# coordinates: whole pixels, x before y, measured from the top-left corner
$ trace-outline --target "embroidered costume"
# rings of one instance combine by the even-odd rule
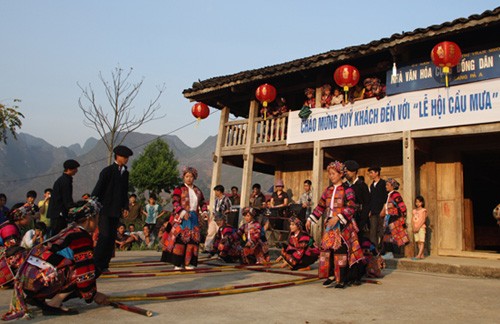
[[[406,219],[407,211],[406,206],[399,192],[393,189],[388,195],[386,206],[386,215],[384,221],[384,231],[383,242],[388,243],[392,243],[400,247],[408,243],[409,239],[408,235],[406,231]]]
[[[290,234],[287,245],[281,249],[281,255],[286,262],[292,267],[292,270],[295,270],[307,267],[312,264],[318,259],[319,253],[319,249],[313,246],[313,239],[304,231],[301,230],[295,234]],[[301,221],[297,219],[299,222]]]
[[[242,249],[240,244],[240,240],[237,231],[231,225],[225,224],[219,228],[215,236],[213,245],[213,249],[212,253],[218,254],[220,258],[229,263],[238,262],[241,258],[241,253]]]
[[[249,223],[246,223],[241,226],[237,232],[238,236],[242,238],[244,245],[243,244],[242,258],[243,264],[263,264],[270,261],[269,253],[269,249],[268,244],[265,238],[265,234],[259,222],[254,220]]]

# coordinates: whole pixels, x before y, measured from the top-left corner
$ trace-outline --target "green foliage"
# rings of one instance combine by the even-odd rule
[[[160,139],[157,139],[146,147],[141,155],[133,162],[130,174],[130,184],[135,188],[137,192],[143,192],[147,190],[157,195],[163,190],[167,192],[174,188],[179,184],[180,180],[178,169],[178,162],[169,147],[168,144]]]
[[[21,128],[22,125],[21,118],[24,118],[24,115],[17,110],[19,107],[16,103],[21,101],[18,99],[14,99],[14,105],[10,107],[5,106],[5,105],[0,103],[0,142],[7,143],[7,134],[9,131],[16,140],[16,134],[17,130]]]

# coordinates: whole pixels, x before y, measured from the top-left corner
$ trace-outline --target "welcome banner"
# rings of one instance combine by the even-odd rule
[[[287,144],[301,143],[321,140],[388,133],[410,130],[441,128],[452,126],[488,123],[500,121],[500,79],[484,81],[444,88],[429,89],[385,97],[380,100],[374,98],[362,100],[345,106],[337,105],[329,109],[314,108],[308,119],[302,120],[298,115],[299,111],[290,111],[287,134]]]

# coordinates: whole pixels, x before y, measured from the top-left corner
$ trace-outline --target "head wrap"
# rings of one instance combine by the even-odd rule
[[[387,182],[391,184],[394,189],[394,190],[398,190],[400,185],[394,178],[389,178],[388,177]]]
[[[308,93],[313,93],[316,91],[312,88],[306,88],[304,92],[307,96]]]
[[[226,221],[226,217],[223,213],[219,212],[216,212],[214,216],[214,221],[222,221],[222,220]]]
[[[333,161],[335,162],[331,162],[327,167],[327,171],[332,168],[338,172],[339,173],[343,175],[345,174],[345,166],[342,162],[338,161]]]
[[[21,220],[22,219],[28,216],[33,214],[33,208],[31,205],[27,204],[17,204],[13,206],[13,210],[9,212],[9,216],[10,220],[15,221]]]
[[[298,217],[294,216],[292,216],[289,220],[291,225],[292,223],[296,225],[300,230],[303,230],[303,225],[301,221]]]
[[[77,222],[85,218],[93,217],[97,216],[100,210],[100,204],[94,200],[90,199],[85,201],[82,200],[77,202],[75,207],[70,209],[68,215],[69,221]]]
[[[323,90],[331,90],[331,88],[332,88],[330,84],[324,84],[322,87]]]
[[[187,173],[191,173],[193,175],[194,179],[195,180],[196,180],[198,175],[198,171],[193,167],[190,167],[184,166],[182,170],[182,177],[184,177]]]
[[[249,214],[253,217],[257,216],[256,215],[256,212],[254,208],[250,207],[245,207],[244,209],[243,207],[242,214],[243,216],[247,214]]]

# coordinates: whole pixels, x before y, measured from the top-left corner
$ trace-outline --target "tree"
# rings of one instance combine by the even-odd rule
[[[158,195],[162,189],[167,192],[176,187],[180,182],[178,167],[179,163],[170,149],[167,143],[158,138],[146,147],[141,155],[133,161],[130,176],[130,184],[139,192],[143,192],[147,189],[151,193]]]
[[[14,99],[14,104],[10,107],[0,103],[0,142],[7,143],[8,132],[10,132],[15,139],[17,139],[17,130],[21,128],[22,125],[21,118],[24,118],[24,115],[17,110],[19,107],[16,103],[21,101],[18,99]]]
[[[122,68],[116,67],[111,73],[112,83],[109,83],[99,71],[99,78],[104,88],[107,101],[109,105],[107,109],[100,105],[97,101],[94,89],[90,83],[86,88],[77,83],[82,92],[78,102],[85,118],[84,125],[88,127],[96,130],[105,144],[108,150],[108,164],[112,163],[113,148],[118,145],[122,144],[128,134],[134,131],[147,122],[164,117],[164,115],[156,118],[155,114],[160,108],[158,101],[165,89],[165,84],[161,87],[157,87],[158,93],[156,97],[150,101],[146,108],[142,110],[142,114],[137,116],[133,114],[133,104],[139,92],[145,78],[136,83],[130,83],[129,78],[133,70],[131,67],[126,73]]]

